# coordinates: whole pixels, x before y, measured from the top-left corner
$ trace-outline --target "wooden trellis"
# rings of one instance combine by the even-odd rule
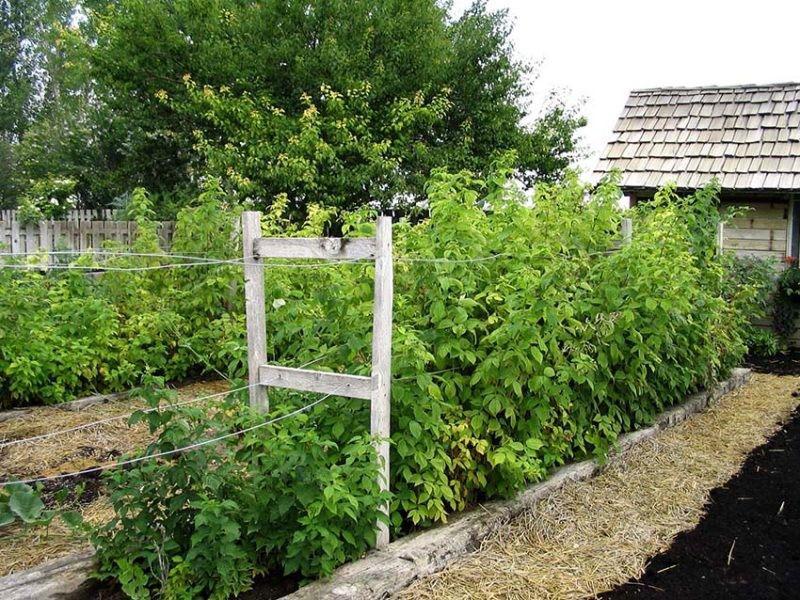
[[[261,212],[248,211],[243,213],[242,220],[249,377],[251,406],[263,412],[268,412],[267,387],[276,387],[371,400],[371,433],[376,439],[376,449],[381,460],[379,483],[381,491],[389,491],[389,461],[393,275],[391,217],[378,217],[375,238],[261,238]],[[267,364],[263,258],[289,259],[347,260],[372,259],[375,263],[372,357],[372,371],[369,377],[292,368]],[[389,542],[389,529],[382,521],[377,526],[377,548],[384,548]],[[388,506],[383,506],[384,513],[388,515]]]

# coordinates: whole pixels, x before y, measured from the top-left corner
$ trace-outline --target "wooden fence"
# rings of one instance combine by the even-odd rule
[[[113,240],[127,247],[135,237],[136,225],[133,221],[116,220],[117,210],[73,210],[62,220],[45,220],[38,223],[24,224],[20,222],[14,210],[0,211],[0,252],[25,253],[60,250],[82,252],[101,249],[105,241]],[[162,248],[169,248],[174,228],[174,222],[169,221],[160,223],[158,230]]]

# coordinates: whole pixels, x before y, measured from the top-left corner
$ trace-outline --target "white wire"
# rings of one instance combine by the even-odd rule
[[[87,255],[92,256],[98,255],[103,256],[126,257],[126,256],[139,257],[164,258],[175,258],[198,261],[211,261],[224,260],[217,257],[211,257],[199,254],[195,255],[191,255],[167,253],[147,253],[94,250],[74,251],[76,250],[67,250],[63,251],[48,251],[30,252],[0,253],[0,258],[30,257],[31,256],[44,257],[52,255],[81,256]]]
[[[481,257],[461,259],[433,258],[429,258],[409,256],[401,256],[396,258],[394,262],[427,263],[441,263],[452,264],[471,263],[488,261],[498,259],[500,258],[513,256],[513,253],[499,253]]]
[[[192,404],[242,391],[261,384],[251,384],[249,385],[202,397],[151,408],[144,409],[75,426],[70,428],[54,431],[39,435],[26,438],[11,440],[6,442],[0,443],[0,449],[26,443],[47,439],[61,435],[86,429],[99,425],[126,419],[133,415],[136,412],[148,413],[163,409],[175,408]]]
[[[217,261],[209,261],[185,263],[172,263],[139,267],[123,267],[95,265],[83,265],[69,264],[67,265],[34,263],[28,264],[6,264],[0,265],[0,269],[23,270],[71,270],[105,272],[133,272],[159,270],[180,267],[212,266],[240,264],[240,262],[228,260],[219,260]]]
[[[180,267],[215,266],[226,265],[255,265],[271,269],[284,268],[309,269],[332,267],[343,263],[348,264],[367,262],[360,259],[329,261],[322,263],[279,263],[245,262],[241,260],[222,260],[185,263],[172,263],[139,267],[127,267],[79,265],[72,264],[66,265],[50,264],[0,264],[0,269],[21,270],[73,270],[103,272],[136,272],[158,270]]]
[[[200,447],[244,434],[299,414],[319,404],[335,394],[330,393],[311,403],[279,417],[270,420],[244,429],[232,432],[213,438],[194,443],[180,448],[134,458],[115,463],[111,463],[79,471],[52,476],[0,482],[0,488],[15,484],[29,484],[62,479],[93,473],[138,463],[149,459],[160,458],[196,449]]]

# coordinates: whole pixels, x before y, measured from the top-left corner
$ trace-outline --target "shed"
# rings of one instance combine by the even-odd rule
[[[742,255],[781,258],[800,255],[800,83],[776,84],[714,87],[658,88],[632,91],[594,173],[598,177],[617,169],[622,175],[621,186],[633,203],[651,197],[658,189],[671,182],[683,193],[700,188],[716,177],[721,185],[721,206],[746,206],[752,209],[725,228],[724,246]]]

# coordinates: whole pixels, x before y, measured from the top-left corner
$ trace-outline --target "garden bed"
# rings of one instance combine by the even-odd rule
[[[618,600],[628,598],[678,598],[717,597],[749,599],[783,598],[796,597],[800,581],[800,480],[797,475],[800,470],[800,411],[795,410],[791,420],[766,443],[750,454],[740,473],[724,485],[712,491],[708,511],[695,529],[678,535],[669,550],[652,558],[643,575],[602,596],[605,600]]]
[[[650,557],[666,549],[677,534],[695,526],[703,516],[710,492],[740,470],[746,456],[769,437],[800,402],[793,394],[798,389],[800,378],[756,374],[749,385],[723,398],[717,406],[639,445],[620,460],[612,461],[600,475],[592,480],[571,483],[544,499],[486,539],[479,550],[442,571],[417,582],[399,595],[403,598],[423,599],[470,598],[590,598],[642,574]],[[728,555],[731,543],[716,551]],[[700,593],[691,597],[707,597]]]
[[[413,564],[415,573],[431,572],[445,565],[455,557],[474,549],[476,542],[498,528],[509,518],[517,515],[540,499],[548,496],[572,480],[589,478],[599,468],[593,460],[566,466],[546,481],[527,490],[514,501],[491,503],[467,514],[457,516],[450,525],[403,539],[390,547],[387,551],[370,553],[366,559],[345,567],[341,571],[364,571],[362,563],[376,563],[390,579],[398,581],[397,573],[388,573],[386,566],[391,570],[393,557],[398,558],[402,564]],[[56,561],[0,581],[0,591],[5,589],[15,599],[35,588],[39,597],[51,597],[54,579],[79,577],[75,590],[80,584],[80,575],[88,574],[91,562],[83,555],[77,554],[72,560]],[[665,412],[653,427],[626,435],[620,441],[622,450],[627,451],[651,438],[659,429],[675,425],[720,396],[742,384],[749,377],[746,371],[738,370],[733,377],[710,392],[702,392],[694,395],[681,406]],[[254,583],[254,589],[240,597],[256,600],[277,598],[297,588],[297,580],[293,578],[259,578]],[[80,598],[91,597],[116,598],[120,597],[114,588],[83,585],[73,597]],[[316,594],[321,590],[332,588],[348,588],[353,586],[337,586],[335,574],[332,580],[319,582],[300,591],[300,597],[329,597],[330,593]],[[72,538],[73,547],[85,547],[85,541]],[[426,559],[431,563],[425,567],[422,555],[429,551]],[[374,578],[367,570],[364,574],[370,579],[380,578],[378,573]],[[395,592],[403,587],[392,584]],[[194,395],[205,394],[212,390],[204,390]],[[54,570],[59,572],[55,578],[50,572]],[[345,597],[354,597],[345,589]],[[410,581],[419,576],[412,573]],[[372,581],[365,589],[372,588]]]
[[[51,476],[93,468],[134,450],[143,448],[153,439],[144,423],[129,427],[125,418],[101,425],[27,443],[0,448],[0,481]],[[0,532],[0,577],[26,569],[46,561],[73,554],[87,548],[88,543],[57,519],[46,528],[13,525]],[[146,405],[140,398],[124,398],[105,403],[93,403],[76,410],[70,405],[28,408],[0,422],[0,442],[22,439],[79,426],[94,421],[124,416]],[[88,522],[99,523],[111,517],[111,509],[104,495],[98,472],[44,483],[42,498],[49,507],[55,507],[54,492],[64,488],[70,490],[69,501]],[[177,390],[179,402],[227,390],[227,382],[192,383]]]

